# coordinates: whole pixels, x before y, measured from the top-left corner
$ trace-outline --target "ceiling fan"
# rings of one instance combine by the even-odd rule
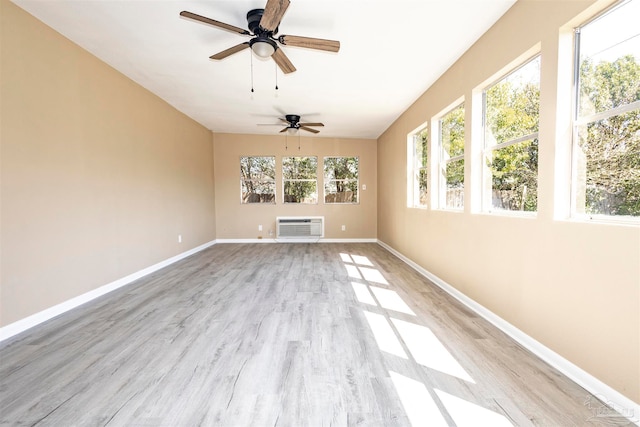
[[[279,132],[282,133],[286,132],[290,134],[296,134],[300,129],[316,134],[320,132],[312,127],[324,127],[324,123],[314,122],[306,122],[300,123],[300,115],[287,114],[284,119],[280,117],[279,120],[287,124],[288,125]],[[263,126],[281,126],[278,124],[260,124]]]
[[[339,41],[289,35],[281,35],[276,38],[281,20],[291,0],[268,0],[264,9],[252,9],[247,14],[248,30],[224,23],[186,11],[180,12],[181,16],[217,27],[238,34],[253,37],[247,42],[241,43],[211,56],[210,59],[220,60],[245,49],[250,48],[258,56],[262,58],[272,57],[282,72],[286,74],[296,71],[296,69],[280,47],[279,44],[327,51],[338,52],[340,47]]]

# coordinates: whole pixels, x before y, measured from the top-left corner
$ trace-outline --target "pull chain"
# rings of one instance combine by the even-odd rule
[[[275,69],[275,90],[277,91],[279,89],[278,86],[278,69],[277,64],[274,63]]]
[[[250,51],[251,65],[251,93],[254,93],[254,89],[253,74],[253,56],[251,52]]]

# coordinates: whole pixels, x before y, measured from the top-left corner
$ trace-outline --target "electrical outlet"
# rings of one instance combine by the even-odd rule
[[[363,184],[362,186],[362,190],[366,190],[367,188],[366,184]]]
[[[342,225],[341,228],[342,231],[346,231],[346,226],[344,225]]]
[[[258,231],[262,231],[263,230],[262,225],[258,225]]]

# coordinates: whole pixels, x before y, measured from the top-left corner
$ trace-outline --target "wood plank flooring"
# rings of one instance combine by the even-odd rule
[[[606,419],[595,417],[599,404],[590,394],[541,361],[443,292],[377,244],[296,243],[288,244],[218,244],[0,344],[0,426],[434,426],[445,425],[470,426],[556,426],[611,425],[625,420],[612,414]]]

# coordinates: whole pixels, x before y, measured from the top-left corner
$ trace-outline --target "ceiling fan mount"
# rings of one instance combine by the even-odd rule
[[[246,16],[248,24],[249,31],[253,34],[257,36],[263,34],[268,34],[269,37],[271,37],[278,32],[278,26],[272,31],[265,30],[260,27],[260,22],[264,13],[264,9],[253,9],[248,12]]]
[[[299,120],[300,122],[300,116],[298,115],[285,115],[285,118],[288,123],[289,121],[289,123],[291,127],[299,128],[300,126]]]
[[[247,30],[186,11],[181,11],[180,16],[245,36],[252,36],[251,40],[231,47],[209,57],[215,60],[221,60],[233,54],[249,48],[258,56],[264,58],[272,57],[282,72],[288,74],[297,70],[285,54],[280,46],[292,46],[334,52],[338,52],[340,48],[340,41],[289,35],[281,35],[276,38],[281,20],[291,0],[268,0],[264,9],[253,9],[248,12],[246,17],[248,26]]]

